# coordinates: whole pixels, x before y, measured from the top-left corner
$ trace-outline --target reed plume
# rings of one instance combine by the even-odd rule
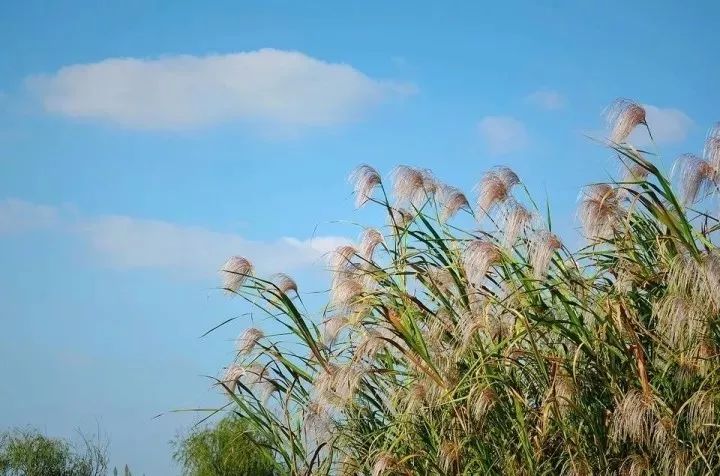
[[[233,256],[226,261],[221,270],[222,284],[223,289],[229,292],[238,292],[245,281],[253,272],[253,265],[245,258],[237,256]]]
[[[718,174],[718,169],[712,163],[692,154],[684,154],[676,160],[676,170],[679,177],[682,202],[687,205],[695,203],[699,195],[713,191],[717,188]]]
[[[384,243],[384,237],[379,231],[373,228],[364,229],[360,239],[359,254],[365,261],[372,261],[374,252],[377,246]]]
[[[454,187],[442,184],[444,185],[439,186],[437,192],[437,198],[440,210],[440,217],[441,221],[445,222],[454,216],[459,210],[469,207],[469,203],[464,193]]]
[[[486,173],[476,187],[478,191],[477,203],[478,215],[489,214],[494,210],[496,206],[503,203],[511,197],[511,192],[513,187],[521,182],[518,177],[511,169],[505,167],[498,167]]]
[[[481,240],[474,240],[466,246],[463,257],[465,270],[469,280],[477,285],[481,285],[489,271],[491,266],[498,263],[502,260],[502,253],[496,245],[490,242]]]
[[[427,199],[431,197],[437,189],[437,183],[429,170],[423,170],[402,165],[397,167],[393,172],[393,193],[397,203],[409,205],[415,208],[421,207]]]
[[[618,99],[606,110],[606,120],[611,130],[609,138],[612,142],[619,143],[625,142],[629,135],[639,125],[647,125],[646,120],[646,113],[644,108],[635,102],[625,99]]]
[[[597,184],[586,187],[583,192],[583,197],[578,212],[579,217],[587,237],[594,240],[608,239],[618,227],[623,217],[623,210],[621,206],[620,197],[617,188],[607,184]]]
[[[536,233],[532,238],[530,244],[530,262],[532,266],[535,277],[539,279],[543,278],[547,273],[552,257],[556,251],[562,247],[562,243],[556,234],[543,230]]]
[[[248,328],[239,336],[236,342],[236,347],[238,354],[242,355],[251,353],[259,341],[264,337],[264,333],[262,330],[255,328]]]
[[[349,179],[350,182],[353,186],[355,197],[355,206],[359,208],[366,204],[372,197],[372,193],[375,188],[381,185],[381,178],[378,172],[371,166],[364,164],[359,166],[350,174]]]

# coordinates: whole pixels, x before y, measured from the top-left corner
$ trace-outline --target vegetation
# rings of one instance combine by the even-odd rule
[[[720,225],[716,216],[700,210],[711,201],[720,179],[720,125],[710,131],[702,157],[684,155],[675,166],[678,188],[654,165],[652,155],[625,142],[634,127],[647,127],[644,109],[629,101],[617,101],[609,115],[611,132],[606,144],[625,169],[616,182],[584,187],[577,212],[589,243],[573,252],[552,231],[550,216],[534,202],[515,173],[503,167],[492,169],[481,179],[474,208],[460,190],[439,182],[429,171],[400,166],[393,173],[392,201],[378,171],[364,164],[352,174],[358,206],[375,205],[388,217],[384,229],[365,228],[357,246],[341,246],[331,258],[332,286],[322,317],[307,312],[294,281],[286,275],[259,277],[246,257],[232,257],[223,268],[224,287],[289,331],[283,335],[266,335],[262,329],[250,328],[239,338],[237,358],[218,382],[227,393],[234,408],[273,451],[276,472],[295,475],[338,474],[392,475],[444,474],[720,474],[719,404],[720,288],[720,252],[713,243]],[[469,214],[484,230],[460,229],[458,213]]]
[[[0,435],[0,476],[96,476],[105,475],[107,471],[107,464],[106,447],[83,438],[84,447],[80,452],[63,440],[50,438],[34,430],[14,430]]]
[[[182,466],[186,475],[191,476],[271,476],[275,466],[271,452],[257,441],[257,437],[253,434],[248,423],[245,419],[234,416],[230,416],[221,420],[216,426],[198,430],[175,442],[176,450],[174,457]]]
[[[122,475],[125,476],[132,476],[132,473],[128,466],[129,465],[125,465],[123,469]],[[120,474],[116,466],[113,469],[113,476],[119,476]]]

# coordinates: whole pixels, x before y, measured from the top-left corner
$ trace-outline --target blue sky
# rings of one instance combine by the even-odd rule
[[[469,191],[487,168],[502,163],[514,168],[537,198],[549,197],[558,229],[570,241],[575,240],[574,203],[581,184],[603,180],[617,168],[607,153],[584,136],[603,134],[602,109],[619,96],[645,103],[665,168],[679,152],[698,152],[707,129],[720,118],[717,88],[720,66],[715,57],[717,2],[482,2],[360,2],[351,4],[332,2],[21,2],[5,1],[0,7],[0,261],[0,367],[5,383],[0,389],[0,428],[30,424],[58,436],[72,436],[76,427],[91,433],[98,425],[111,441],[112,461],[151,475],[176,474],[167,441],[194,421],[194,415],[152,416],[168,410],[213,404],[222,401],[203,375],[215,375],[232,356],[232,340],[243,327],[241,323],[200,340],[198,336],[217,323],[244,310],[216,290],[216,272],[228,254],[248,255],[263,272],[287,271],[299,278],[303,290],[323,290],[322,255],[335,244],[356,236],[358,229],[335,221],[373,219],[368,211],[355,212],[346,174],[357,164],[368,162],[386,174],[399,163],[431,168],[441,179]]]

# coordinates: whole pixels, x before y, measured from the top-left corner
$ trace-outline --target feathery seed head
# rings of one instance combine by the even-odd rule
[[[714,314],[720,311],[720,250],[714,249],[704,255],[702,261],[702,274],[704,279],[701,279],[699,288],[696,292],[699,298],[708,300],[709,307]]]
[[[714,125],[709,131],[704,145],[703,158],[716,170],[720,170],[720,122]]]
[[[238,292],[247,277],[253,273],[253,265],[245,258],[237,256],[232,256],[224,264],[220,273],[222,278],[222,288],[229,292]]]
[[[623,181],[628,182],[638,182],[644,180],[649,175],[649,170],[641,165],[634,162],[630,164],[625,164],[625,169]]]
[[[515,318],[513,314],[506,312],[501,312],[497,313],[489,314],[486,317],[486,324],[489,335],[497,341],[507,338],[511,333],[515,325]]]
[[[653,313],[657,320],[657,331],[673,345],[682,343],[687,344],[692,344],[696,343],[702,334],[705,314],[705,310],[692,299],[685,295],[674,293],[668,293],[653,305]]]
[[[617,199],[617,190],[611,185],[603,183],[599,184],[595,184],[585,187],[582,192],[585,199],[594,200],[613,200]]]
[[[332,385],[335,393],[341,401],[345,402],[351,399],[354,395],[357,388],[362,380],[365,373],[365,368],[360,364],[353,363],[351,362],[340,368],[334,375]]]
[[[422,407],[426,404],[427,400],[427,384],[423,381],[417,381],[412,384],[408,390],[407,397],[407,411],[412,412]]]
[[[421,330],[425,339],[428,350],[432,352],[439,352],[445,349],[443,338],[445,332],[452,329],[452,327],[447,326],[445,322],[437,318],[428,323],[422,323]]]
[[[375,457],[375,462],[372,469],[371,476],[380,476],[388,474],[390,470],[391,470],[398,464],[398,460],[394,456],[388,452],[383,451]]]
[[[477,187],[479,191],[477,201],[477,205],[480,211],[487,213],[491,211],[496,204],[501,203],[509,197],[510,191],[505,183],[495,172],[491,171],[491,172],[486,173]]]
[[[482,315],[469,311],[465,311],[456,326],[456,333],[460,335],[461,339],[461,346],[460,351],[464,351],[468,347],[476,333],[480,330],[486,327],[485,322]]]
[[[393,172],[393,193],[397,204],[409,204],[416,208],[420,208],[427,199],[434,194],[437,188],[437,183],[429,170],[422,170],[407,166],[402,165],[395,168]]]
[[[457,188],[444,184],[440,186],[439,185],[436,196],[440,210],[440,219],[444,222],[453,217],[460,209],[469,207],[468,201],[465,195]]]
[[[619,194],[617,189],[607,184],[597,184],[586,187],[583,191],[583,199],[580,205],[578,212],[579,217],[588,238],[593,239],[598,239],[607,238],[611,236],[623,214]]]
[[[272,394],[280,391],[280,388],[274,380],[268,379],[259,382],[257,386],[259,390],[259,400],[266,406],[268,401],[271,398]]]
[[[227,368],[222,380],[223,384],[228,388],[231,393],[235,393],[234,392],[237,386],[237,382],[245,375],[245,368],[237,364],[232,364]]]
[[[686,205],[690,205],[697,200],[699,195],[715,191],[718,182],[719,172],[710,162],[691,154],[684,154],[678,158],[673,168],[673,174],[678,176],[680,184],[682,202]]]
[[[475,284],[481,286],[491,266],[498,263],[502,260],[502,253],[496,245],[490,242],[481,240],[474,240],[467,245],[463,255],[464,266],[469,280]]]
[[[606,120],[611,130],[609,139],[613,142],[618,143],[624,143],[627,138],[636,126],[646,124],[646,114],[644,108],[635,102],[625,99],[618,99],[605,111]]]
[[[696,258],[689,253],[681,252],[676,255],[672,260],[668,272],[667,282],[669,290],[674,293],[683,294],[692,294],[696,293],[703,276],[703,266]]]
[[[519,183],[519,178],[512,170],[506,167],[498,167],[487,172],[483,177],[476,187],[478,194],[477,202],[478,214],[490,214],[496,205],[503,203],[509,198],[513,186]]]
[[[333,364],[329,364],[320,370],[313,381],[313,385],[319,402],[327,402],[331,403],[337,400],[334,393],[333,384],[334,374],[338,372],[338,367]]]
[[[500,178],[509,190],[514,186],[520,183],[520,180],[517,174],[513,170],[508,167],[504,166],[496,166],[493,170],[496,175]]]
[[[425,285],[427,286],[434,295],[435,291],[435,287],[440,293],[446,294],[455,288],[455,281],[449,269],[444,267],[428,266],[424,273],[430,282]]]
[[[673,437],[673,423],[671,418],[667,417],[664,417],[659,419],[655,425],[653,432],[652,441],[653,448],[658,452],[661,453],[666,451],[668,445]]]
[[[613,415],[613,436],[619,441],[624,441],[629,440],[639,444],[649,444],[653,428],[656,422],[656,413],[654,402],[650,401],[638,390],[632,388],[623,398],[618,404]]]
[[[646,455],[636,454],[632,454],[626,458],[622,465],[621,464],[620,473],[624,476],[645,476],[650,471],[650,463],[649,459]]]
[[[286,274],[282,273],[277,273],[272,277],[272,281],[277,287],[282,294],[288,294],[291,290],[297,294],[298,290],[297,284],[294,279]]]
[[[505,208],[503,215],[503,242],[504,246],[511,248],[519,236],[530,226],[533,216],[522,204],[511,200]]]
[[[355,303],[356,299],[362,294],[364,290],[362,281],[353,277],[340,276],[333,280],[330,296],[330,304],[337,308],[348,307]]]
[[[349,271],[355,271],[357,267],[355,263],[352,260],[358,253],[357,249],[351,245],[343,245],[336,248],[335,249],[330,258],[330,269],[335,273],[341,273]]]
[[[658,450],[658,452],[661,456],[658,470],[658,474],[663,474],[677,476],[684,476],[691,473],[693,467],[692,460],[689,451],[683,448],[673,440],[672,446],[666,446],[662,451]],[[644,475],[648,474],[647,471],[641,474]]]
[[[253,384],[257,384],[268,378],[267,377],[268,370],[266,366],[258,364],[253,364],[246,367],[245,368],[244,380],[248,385]]]
[[[488,386],[483,388],[474,388],[471,392],[470,397],[468,401],[471,406],[471,413],[477,422],[481,422],[487,413],[497,400],[497,396],[493,388]]]
[[[236,349],[238,354],[242,355],[250,353],[254,348],[257,345],[258,341],[264,337],[264,333],[259,329],[252,327],[247,329],[237,338],[236,343]]]
[[[680,383],[684,385],[689,383],[699,376],[705,377],[717,368],[717,357],[720,355],[709,338],[709,336],[703,336],[694,345],[685,352],[679,353],[677,360],[678,369],[675,376]]]
[[[384,242],[384,237],[379,231],[373,228],[366,228],[363,232],[360,238],[359,253],[361,257],[368,261],[372,261],[375,248]]]
[[[577,392],[576,386],[573,377],[568,370],[561,366],[559,366],[553,380],[552,389],[553,394],[561,412],[566,412],[569,408],[573,399]]]
[[[626,259],[619,259],[615,267],[616,277],[614,284],[615,289],[620,293],[626,294],[632,290],[638,280],[638,275],[642,274],[643,269],[636,263]]]
[[[339,463],[339,467],[338,476],[353,476],[357,475],[361,467],[360,465],[354,457],[350,455],[344,455]]]
[[[315,437],[315,439],[320,440],[325,439],[329,434],[332,422],[328,407],[325,403],[317,400],[313,400],[308,403],[304,410],[303,415],[304,427],[306,431]]]
[[[544,230],[533,235],[530,244],[530,261],[536,278],[540,279],[546,276],[553,254],[562,247],[562,243],[556,235],[548,231]]]
[[[716,396],[708,390],[702,390],[695,393],[690,399],[690,401],[686,408],[687,417],[691,425],[692,431],[699,433],[712,431],[718,422],[716,408],[715,404]]]
[[[367,201],[371,199],[374,188],[381,184],[381,179],[379,173],[371,166],[364,164],[358,167],[350,174],[349,179],[350,183],[353,185],[355,196],[355,206],[358,208],[362,207]]]
[[[396,337],[390,330],[384,327],[379,326],[372,329],[366,329],[354,352],[354,360],[359,361],[364,358],[373,359],[377,353],[383,350],[389,345],[389,341],[395,341]]]
[[[344,316],[335,316],[325,321],[323,329],[324,333],[323,338],[325,345],[332,345],[336,339],[341,330],[349,323],[348,319]]]
[[[391,225],[397,232],[406,229],[412,221],[414,217],[412,213],[403,208],[390,208],[390,214],[388,218],[389,225]]]
[[[451,440],[447,440],[440,445],[439,454],[441,465],[446,474],[450,474],[453,467],[459,462],[461,454],[461,446],[457,443]]]

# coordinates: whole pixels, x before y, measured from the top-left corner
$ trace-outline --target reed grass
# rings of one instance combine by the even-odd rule
[[[248,419],[274,453],[279,475],[359,475],[720,474],[720,382],[718,352],[720,341],[720,254],[713,241],[720,226],[716,215],[697,210],[711,202],[720,176],[720,130],[717,126],[709,133],[703,157],[682,158],[675,172],[680,189],[652,162],[652,156],[624,141],[635,127],[647,127],[641,105],[620,100],[609,111],[611,139],[604,142],[628,171],[616,181],[583,188],[578,211],[588,244],[572,251],[549,228],[516,174],[507,168],[493,168],[480,181],[474,206],[460,190],[438,182],[429,171],[403,166],[395,170],[391,187],[371,165],[361,165],[351,176],[359,206],[379,207],[388,219],[376,229],[368,227],[357,245],[338,248],[331,259],[332,285],[322,317],[307,312],[290,277],[262,277],[254,274],[250,258],[233,258],[222,272],[227,288],[292,333],[297,344],[288,346],[254,328],[242,336],[237,359],[218,382],[229,396],[232,409]],[[459,229],[452,224],[457,213],[469,214],[485,225],[484,231]]]

